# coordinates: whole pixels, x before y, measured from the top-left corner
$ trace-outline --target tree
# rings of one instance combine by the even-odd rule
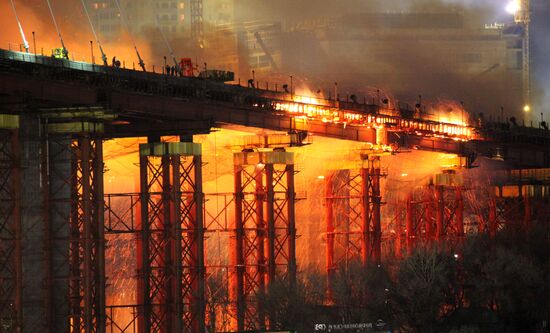
[[[395,325],[401,327],[407,331],[418,332],[434,332],[443,316],[448,313],[447,308],[455,296],[452,289],[456,276],[456,262],[453,256],[439,252],[435,247],[426,249],[420,249],[410,256],[399,263],[397,270],[397,275],[392,287],[389,292],[389,305],[395,319]]]

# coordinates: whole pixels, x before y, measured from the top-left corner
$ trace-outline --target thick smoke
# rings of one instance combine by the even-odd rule
[[[91,52],[90,41],[93,41],[95,63],[101,62],[101,54],[96,42],[80,1],[68,1],[50,0],[60,30],[71,59],[90,62],[91,58]],[[31,0],[19,1],[15,0],[18,15],[30,46],[30,52],[34,51],[32,32],[35,31],[37,54],[51,55],[52,49],[62,47],[45,0]],[[3,24],[0,34],[0,48],[18,50],[20,49],[21,39],[13,12],[9,1],[1,1],[0,6],[0,16]],[[138,62],[130,37],[127,33],[123,33],[119,40],[111,43],[100,39],[110,63],[113,56],[125,63],[126,67],[131,68],[133,63]],[[142,56],[148,64],[152,64],[154,60],[151,52],[150,42],[142,38],[137,38],[136,43]]]
[[[452,43],[453,35],[442,35],[440,43],[424,43],[421,36],[413,34],[393,43],[391,54],[379,51],[382,43],[372,36],[381,31],[383,23],[368,14],[381,13],[438,13],[444,15],[442,20],[456,20],[456,25],[463,26],[465,35],[489,23],[513,20],[504,11],[506,0],[339,0],[296,0],[264,1],[234,0],[235,31],[227,30],[222,35],[208,34],[214,30],[215,22],[207,21],[221,7],[217,0],[203,0],[213,14],[205,14],[206,48],[202,54],[194,51],[190,42],[182,38],[169,40],[177,57],[189,56],[201,63],[208,62],[210,68],[227,69],[227,59],[241,60],[238,74],[245,82],[251,69],[245,64],[248,60],[238,37],[238,27],[245,22],[268,22],[281,24],[282,32],[278,44],[283,62],[278,71],[310,82],[310,89],[316,91],[320,88],[326,96],[337,80],[342,97],[353,94],[360,96],[363,91],[376,87],[395,96],[404,103],[414,103],[420,93],[426,101],[444,98],[462,101],[471,112],[498,115],[502,105],[507,117],[516,114],[521,105],[521,87],[510,88],[510,83],[497,74],[504,71],[507,65],[505,57],[472,73],[450,70],[448,58],[457,56],[462,47]],[[537,113],[549,101],[547,53],[550,31],[547,21],[549,4],[547,0],[533,0],[533,99]],[[68,48],[75,60],[90,60],[90,41],[93,37],[79,1],[52,0],[53,7]],[[37,49],[48,55],[59,43],[45,0],[15,1],[32,50],[32,31],[36,31]],[[157,69],[163,62],[163,56],[168,54],[165,44],[159,39],[158,29],[154,26],[136,36],[138,47],[149,66],[156,63]],[[8,0],[0,3],[3,28],[0,37],[0,46],[18,49],[21,40]],[[114,54],[128,66],[137,61],[129,36],[125,35],[120,40],[111,43],[103,42],[109,60]],[[305,31],[301,27],[321,22],[331,25],[329,29],[312,29]],[[271,82],[276,81],[265,72],[261,78]],[[419,21],[430,21],[434,17],[418,16]],[[94,53],[98,62],[99,52],[96,46]],[[370,70],[372,66],[380,67],[380,71]],[[140,19],[136,17],[130,25]]]

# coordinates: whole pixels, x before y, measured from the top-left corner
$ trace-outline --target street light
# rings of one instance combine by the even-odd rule
[[[519,0],[512,0],[510,1],[509,1],[505,8],[506,11],[510,14],[515,15],[521,8],[521,4]]]
[[[290,92],[292,96],[293,94],[293,77],[294,76],[290,75]]]

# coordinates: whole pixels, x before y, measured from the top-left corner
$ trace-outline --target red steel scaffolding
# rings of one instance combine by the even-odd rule
[[[269,285],[281,282],[290,288],[294,287],[296,279],[296,241],[295,208],[296,197],[294,185],[295,167],[294,169],[293,153],[282,151],[271,151],[269,152],[244,152],[234,154],[235,206],[235,237],[231,246],[234,250],[232,257],[233,272],[230,287],[230,298],[234,304],[235,320],[233,326],[237,331],[271,328],[276,320],[274,313],[267,313],[259,300],[261,296],[269,293]]]
[[[22,286],[21,227],[20,215],[21,203],[21,188],[19,147],[18,116],[2,115],[2,122],[0,132],[0,332],[20,332],[22,327],[22,304],[21,300]],[[4,120],[7,117],[12,118],[12,126],[7,126]]]
[[[352,261],[359,261],[365,266],[370,262],[379,264],[381,260],[381,207],[382,203],[380,189],[380,179],[387,175],[381,169],[379,156],[371,156],[362,161],[363,165],[359,170],[341,170],[333,172],[325,179],[326,183],[325,192],[326,201],[325,210],[327,246],[326,260],[329,290],[329,299],[331,299],[331,287],[334,281],[336,269],[346,269],[348,264]]]
[[[177,143],[152,143],[140,145],[141,226],[139,228],[141,234],[138,243],[138,315],[138,327],[140,332],[204,332],[205,322],[205,283],[203,206],[201,145],[193,143],[181,142]]]

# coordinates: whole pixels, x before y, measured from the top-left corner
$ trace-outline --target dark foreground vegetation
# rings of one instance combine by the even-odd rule
[[[367,323],[382,319],[393,329],[402,332],[543,332],[543,322],[550,319],[550,235],[548,226],[537,226],[526,235],[520,232],[502,231],[493,239],[483,235],[469,237],[458,247],[451,249],[447,246],[424,246],[405,258],[363,268],[357,263],[349,263],[346,269],[341,269],[336,273],[331,302],[327,302],[326,274],[315,269],[307,269],[301,272],[300,281],[293,292],[288,286],[274,285],[261,302],[278,328],[303,332],[313,332],[316,324]]]

